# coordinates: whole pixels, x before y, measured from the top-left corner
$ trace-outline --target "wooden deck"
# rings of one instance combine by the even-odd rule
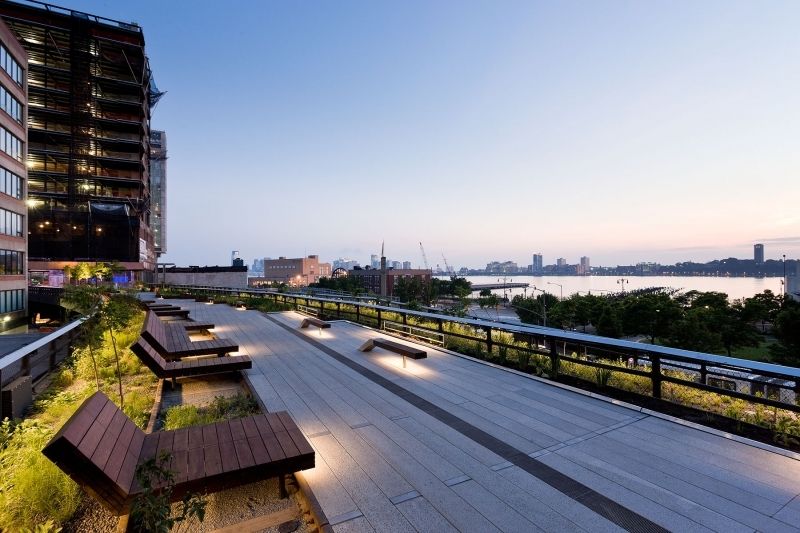
[[[181,300],[195,320],[216,323],[215,333],[231,339],[253,360],[253,368],[246,372],[255,390],[270,411],[287,410],[316,450],[316,468],[303,473],[335,531],[661,531],[800,531],[800,461],[779,454],[670,422],[423,346],[429,358],[403,365],[400,357],[379,348],[367,353],[358,352],[359,345],[380,333],[340,321],[322,333],[298,329],[303,316],[296,313],[262,315],[255,311],[238,311],[226,305],[196,304]]]

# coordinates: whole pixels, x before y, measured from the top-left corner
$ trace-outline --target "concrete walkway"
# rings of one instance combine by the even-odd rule
[[[269,410],[288,410],[317,451],[316,467],[304,474],[335,531],[662,531],[800,531],[800,461],[574,393],[531,379],[425,347],[429,358],[402,365],[402,357],[380,349],[365,354],[356,350],[363,341],[380,333],[344,322],[335,322],[330,330],[298,330],[302,316],[296,313],[269,314],[179,300],[195,320],[218,324],[214,334],[235,340],[255,362],[247,377]]]

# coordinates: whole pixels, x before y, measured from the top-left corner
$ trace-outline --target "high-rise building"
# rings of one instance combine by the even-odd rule
[[[754,244],[754,260],[755,264],[760,265],[764,263],[764,244]]]
[[[167,137],[164,131],[153,130],[150,134],[150,180],[151,202],[151,225],[153,234],[154,248],[156,257],[167,253]]]
[[[371,268],[376,269],[380,268],[381,264],[380,261],[380,257],[376,254],[372,254],[370,257],[370,264]]]
[[[412,265],[411,261],[403,261],[402,266],[402,267],[404,270],[408,270],[412,269]]]
[[[26,122],[28,104],[26,82],[28,63],[27,54],[7,25],[0,21],[0,110],[0,199],[0,331],[5,331],[27,320],[27,280],[26,269],[27,231],[26,222],[27,214],[25,193],[27,177],[26,162],[27,133]]]
[[[567,263],[565,258],[558,258],[556,263],[558,267],[565,267]]]
[[[543,256],[540,252],[533,255],[532,266],[532,274],[541,274],[543,271]]]
[[[128,279],[141,272],[153,270],[155,258],[152,236],[149,168],[150,112],[160,96],[152,82],[142,29],[136,24],[121,22],[39,2],[19,2],[8,0],[0,3],[0,16],[28,53],[28,183],[29,271],[56,274],[75,262],[116,261],[126,270]]]
[[[580,258],[580,262],[577,269],[577,275],[588,275],[591,273],[590,258],[585,256]]]

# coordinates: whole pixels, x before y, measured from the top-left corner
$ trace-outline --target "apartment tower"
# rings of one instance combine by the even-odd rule
[[[0,332],[7,331],[27,319],[27,279],[26,270],[27,230],[26,224],[27,214],[25,195],[27,177],[26,164],[27,130],[27,100],[26,77],[28,66],[26,53],[8,26],[0,21],[0,316]]]
[[[151,76],[142,29],[138,26],[38,2],[3,1],[0,5],[0,16],[27,52],[29,68],[27,81],[29,102],[28,123],[28,237],[29,269],[32,276],[37,272],[46,280],[48,270],[57,276],[64,267],[79,262],[119,262],[126,271],[125,278],[132,279],[154,268],[155,253],[151,228],[150,179],[150,111],[160,95],[151,84]]]

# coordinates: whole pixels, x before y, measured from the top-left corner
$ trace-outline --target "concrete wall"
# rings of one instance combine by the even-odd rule
[[[220,272],[198,273],[173,273],[166,271],[166,284],[207,286],[218,287],[224,287],[246,288],[248,285],[247,271],[239,272]],[[161,282],[163,274],[159,271],[158,278],[159,282]]]

